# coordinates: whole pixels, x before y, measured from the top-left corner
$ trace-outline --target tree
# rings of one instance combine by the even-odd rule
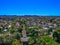
[[[38,34],[40,34],[40,36],[46,35],[45,32],[46,34],[46,30],[40,30]]]
[[[22,32],[22,28],[20,26],[18,29],[19,34],[20,33]]]
[[[54,40],[56,40],[59,44],[60,42],[60,27],[57,27],[54,32],[53,35]]]
[[[14,29],[11,29],[10,32],[11,33],[13,34],[15,31]]]
[[[34,45],[36,41],[35,38],[32,37],[31,36],[28,40],[29,45]]]
[[[27,28],[26,30],[27,36],[32,37],[36,37],[34,38],[38,37],[38,31],[37,31],[33,28]]]
[[[0,33],[2,33],[2,28],[0,26]]]
[[[12,45],[21,45],[21,42],[18,40],[14,40],[12,43]]]
[[[55,42],[51,37],[47,36],[42,36],[42,37],[38,39],[36,44],[39,45],[57,45],[59,44]]]
[[[38,32],[36,30],[32,29],[30,33],[31,33],[30,36],[32,37],[36,37],[34,38],[38,37]]]
[[[0,37],[0,42],[2,42],[2,45],[4,45],[3,41],[3,37]]]
[[[49,35],[51,31],[52,33],[52,28],[49,28],[47,31]]]
[[[18,39],[19,40],[21,36],[20,34],[16,34],[14,37],[14,39]]]
[[[26,24],[26,20],[24,19],[21,20],[23,21],[19,22],[22,24]]]

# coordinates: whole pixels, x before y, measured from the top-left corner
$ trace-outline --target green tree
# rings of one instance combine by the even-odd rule
[[[2,33],[2,28],[0,26],[0,33]]]
[[[52,28],[49,28],[47,31],[49,35],[51,31],[52,33]]]
[[[10,32],[11,33],[13,34],[15,31],[14,29],[11,29]]]
[[[21,37],[21,35],[20,34],[16,34],[14,37],[14,39],[18,39],[18,41]]]
[[[33,45],[37,42],[36,41],[34,37],[30,37],[28,40],[29,45]]]
[[[55,42],[51,37],[47,36],[44,36],[38,39],[36,44],[39,45],[57,45],[59,44]]]
[[[30,36],[33,37],[38,37],[38,32],[36,30],[32,29],[31,28]]]
[[[20,26],[18,29],[19,34],[20,33],[22,32],[22,28]]]
[[[27,36],[34,37],[38,37],[38,31],[37,31],[33,28],[27,28],[26,30]]]
[[[59,44],[60,42],[60,27],[57,27],[54,32],[53,35],[54,40],[56,40]]]

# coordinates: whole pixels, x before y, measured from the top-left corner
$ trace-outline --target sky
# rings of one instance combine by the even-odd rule
[[[19,16],[24,15],[33,15],[46,16],[60,16],[60,0],[0,0],[0,15],[21,15]]]

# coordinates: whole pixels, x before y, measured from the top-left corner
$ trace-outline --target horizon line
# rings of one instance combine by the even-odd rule
[[[36,14],[38,15],[32,14],[34,15],[27,14],[23,15],[23,14],[16,15],[16,14],[9,15],[11,14],[3,15],[0,14],[0,16],[59,16],[60,18],[60,15],[40,15]]]

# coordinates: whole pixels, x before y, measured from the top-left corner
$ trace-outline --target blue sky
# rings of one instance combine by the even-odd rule
[[[48,16],[52,15],[50,16],[60,16],[60,0],[0,0],[0,15],[31,15],[29,14],[33,15],[37,15]]]

